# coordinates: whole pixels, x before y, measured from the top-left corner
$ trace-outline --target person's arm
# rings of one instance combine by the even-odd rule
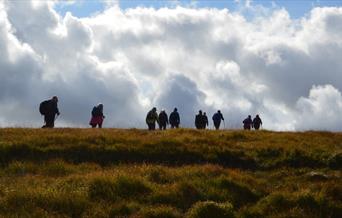
[[[100,115],[103,119],[104,117],[103,112],[103,108],[102,110],[101,108],[99,116]]]
[[[56,113],[59,117],[60,113],[56,102],[55,105],[55,115]]]

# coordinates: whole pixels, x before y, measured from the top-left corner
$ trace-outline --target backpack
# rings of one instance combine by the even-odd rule
[[[215,113],[212,118],[213,120],[213,121],[217,122],[221,120],[221,118],[219,114],[217,113]]]
[[[170,115],[169,121],[171,122],[169,123],[178,123],[179,121],[179,117],[177,113],[178,112],[172,112]]]
[[[98,107],[96,106],[94,106],[91,113],[93,117],[94,116],[98,116],[99,112]]]
[[[49,101],[50,100],[46,100],[46,101],[41,102],[39,107],[39,111],[41,114],[42,115],[46,115],[48,113]]]
[[[150,111],[149,113],[148,111],[147,118],[149,120],[154,120],[154,115],[152,111]]]

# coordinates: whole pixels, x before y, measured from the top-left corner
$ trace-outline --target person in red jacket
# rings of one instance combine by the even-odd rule
[[[96,128],[97,125],[100,128],[102,128],[102,126],[105,116],[103,114],[103,104],[98,104],[98,105],[93,107],[92,112],[92,117],[89,124],[93,127],[91,128]]]

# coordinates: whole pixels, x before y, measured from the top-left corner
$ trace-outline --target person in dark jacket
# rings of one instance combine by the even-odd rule
[[[205,129],[206,129],[207,126],[209,126],[208,118],[206,114],[206,112],[204,112],[203,115],[203,124],[202,128]]]
[[[91,128],[96,128],[97,124],[99,128],[102,128],[103,121],[105,117],[103,114],[103,104],[98,104],[98,105],[93,107],[92,112],[92,117],[89,124],[93,127]]]
[[[170,114],[169,121],[172,129],[173,128],[179,128],[180,121],[180,117],[178,112],[176,107],[175,109],[174,107],[174,111]]]
[[[159,123],[159,129],[162,130],[166,130],[166,127],[169,122],[168,117],[165,111],[163,109],[159,114],[159,120],[158,125]]]
[[[259,130],[260,126],[262,125],[262,121],[260,117],[258,116],[260,115],[256,115],[256,116],[253,120],[253,126],[255,130]]]
[[[155,130],[155,124],[156,122],[159,123],[159,118],[157,113],[157,109],[154,107],[153,109],[149,111],[146,117],[146,124],[148,125],[148,129],[151,130]]]
[[[204,124],[203,120],[204,121],[203,115],[201,109],[199,112],[195,117],[195,127],[198,129],[203,129]]]
[[[212,118],[213,120],[214,125],[216,130],[218,130],[220,126],[221,120],[225,121],[224,120],[224,119],[222,114],[220,110],[218,110],[217,113],[214,114]]]
[[[244,118],[243,124],[245,125],[243,125],[245,130],[250,130],[253,124],[253,122],[251,118],[251,115],[247,115],[249,116],[245,119]]]
[[[58,98],[57,96],[53,96],[52,99],[44,101],[44,117],[45,125],[42,126],[42,128],[54,128],[54,124],[56,116],[56,115],[59,116],[60,114],[57,104],[58,102]]]

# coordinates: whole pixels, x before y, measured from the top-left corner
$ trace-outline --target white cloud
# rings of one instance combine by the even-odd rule
[[[310,92],[308,97],[301,97],[297,102],[297,107],[299,111],[297,121],[296,128],[301,129],[311,129],[318,130],[316,129],[331,130],[341,130],[341,120],[339,116],[342,112],[342,96],[339,90],[330,85],[326,85],[324,86],[313,86]]]
[[[40,126],[41,120],[37,106],[40,101],[57,94],[60,98],[61,119],[58,125],[87,126],[92,106],[100,102],[105,104],[106,126],[131,127],[144,127],[144,119],[147,111],[153,106],[164,108],[169,112],[175,107],[179,108],[184,126],[193,126],[193,117],[199,109],[207,111],[210,115],[218,109],[222,110],[227,120],[226,127],[241,128],[241,122],[245,116],[259,114],[264,120],[264,127],[277,130],[316,129],[338,130],[342,128],[342,123],[339,119],[341,99],[342,81],[341,73],[342,69],[342,43],[341,38],[342,8],[315,8],[308,17],[292,20],[285,9],[277,9],[251,19],[246,19],[243,14],[226,10],[188,8],[180,7],[155,9],[139,7],[134,9],[121,10],[117,4],[111,5],[103,12],[90,17],[79,19],[68,13],[63,17],[55,12],[52,3],[41,2],[37,4],[32,1],[1,1],[0,6],[0,76],[2,77],[0,89],[0,126]],[[329,112],[329,118],[322,123],[323,111]]]

